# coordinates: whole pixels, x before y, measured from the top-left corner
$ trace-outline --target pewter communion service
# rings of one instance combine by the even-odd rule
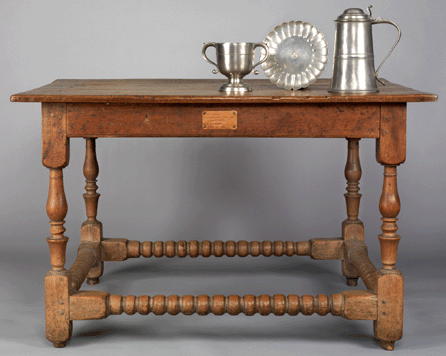
[[[379,92],[376,81],[385,84],[378,79],[378,73],[383,64],[390,55],[400,40],[401,35],[401,31],[399,27],[396,23],[378,17],[372,19],[371,8],[373,6],[368,6],[368,15],[364,13],[362,9],[358,8],[350,8],[345,10],[335,21],[336,25],[334,49],[334,58],[332,80],[330,87],[329,92],[346,93],[362,93]],[[372,34],[372,24],[390,24],[397,28],[398,32],[397,39],[388,54],[375,72]]]
[[[219,72],[228,78],[228,82],[221,85],[219,91],[230,93],[234,93],[252,92],[252,86],[242,82],[243,77],[252,72],[254,68],[265,61],[269,55],[269,49],[264,43],[230,42],[219,43],[211,42],[203,45],[202,51],[202,55],[205,60],[218,68],[213,70],[214,75]],[[215,63],[206,56],[206,50],[210,47],[215,47],[216,51],[217,64]],[[263,55],[259,62],[254,65],[255,55],[255,49],[261,46],[264,50]],[[253,74],[258,74],[257,69]]]

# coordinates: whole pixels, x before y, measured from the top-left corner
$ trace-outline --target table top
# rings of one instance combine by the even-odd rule
[[[90,79],[86,80],[78,79],[60,79],[42,87],[10,96],[12,102],[104,103],[225,103],[291,103],[302,104],[306,103],[375,102],[428,102],[437,100],[437,95],[418,91],[384,80],[385,86],[378,84],[379,93],[357,94],[350,94],[328,93],[330,79],[320,79],[314,84],[303,90],[286,90],[278,88],[267,79],[246,80],[253,88],[253,92],[241,94],[229,94],[218,92],[218,88],[226,80],[221,79]]]

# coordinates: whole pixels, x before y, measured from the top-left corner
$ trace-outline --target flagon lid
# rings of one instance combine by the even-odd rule
[[[363,10],[359,8],[349,8],[344,11],[336,20],[336,21],[345,22],[350,22],[354,21],[363,22],[371,21],[371,17],[367,14],[365,14]]]

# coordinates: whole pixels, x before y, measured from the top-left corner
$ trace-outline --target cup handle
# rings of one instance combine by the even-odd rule
[[[268,46],[264,43],[256,43],[254,46],[254,50],[258,47],[263,47],[266,53],[262,60],[261,58],[259,61],[259,62],[253,65],[253,69],[257,66],[261,64],[267,60],[269,56],[269,50]],[[256,75],[260,73],[258,72],[260,71],[256,70],[253,73]]]
[[[377,24],[390,24],[392,25],[398,30],[398,34],[396,42],[394,44],[387,55],[381,63],[375,73],[375,77],[377,81],[384,85],[385,85],[383,81],[381,81],[378,77],[378,73],[384,63],[388,58],[396,46],[399,42],[401,37],[401,30],[400,28],[395,22],[383,19],[379,17],[375,18],[372,18],[372,25]],[[373,6],[368,6],[368,10],[371,17],[371,12],[370,8]]]
[[[211,42],[204,44],[202,48],[202,55],[205,60],[210,63],[214,65],[218,69],[214,69],[212,72],[215,74],[217,74],[219,72],[218,67],[217,64],[210,60],[206,55],[206,53],[205,53],[208,47],[215,47],[216,49],[216,43],[214,42]]]

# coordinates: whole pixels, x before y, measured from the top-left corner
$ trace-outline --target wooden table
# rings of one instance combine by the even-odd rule
[[[63,347],[72,335],[72,320],[102,319],[113,314],[194,314],[276,314],[333,315],[356,320],[373,320],[375,336],[386,350],[393,350],[395,340],[401,339],[403,320],[403,276],[395,267],[399,239],[396,222],[400,207],[397,187],[397,166],[405,162],[406,142],[406,102],[437,101],[437,95],[420,92],[389,82],[379,88],[381,92],[365,95],[344,95],[327,93],[329,81],[322,79],[305,90],[287,91],[277,88],[266,80],[248,80],[255,91],[242,95],[229,95],[216,91],[223,80],[57,80],[47,86],[11,96],[11,102],[42,102],[42,163],[51,171],[47,211],[51,223],[49,242],[52,269],[45,276],[46,336],[57,347]],[[338,238],[314,238],[307,241],[166,241],[137,241],[103,238],[101,221],[96,220],[99,196],[96,181],[99,171],[95,149],[96,139],[103,137],[319,137],[344,138],[348,140],[347,161],[345,168],[347,219],[342,222],[342,236]],[[340,260],[348,286],[355,286],[360,276],[368,290],[351,289],[334,295],[299,295],[191,296],[122,296],[100,291],[80,291],[81,283],[96,284],[103,273],[104,261],[119,261],[141,257],[210,256],[307,255],[314,259]],[[361,175],[358,147],[360,138],[376,138],[376,159],[384,168],[383,186],[379,207],[382,217],[382,233],[378,236],[381,248],[382,267],[378,270],[368,258],[362,222],[357,218],[361,195],[358,186]],[[84,173],[86,179],[85,198],[87,219],[81,226],[81,242],[76,260],[68,271],[64,268],[67,239],[64,226],[67,209],[62,172],[69,162],[69,138],[86,138]]]

